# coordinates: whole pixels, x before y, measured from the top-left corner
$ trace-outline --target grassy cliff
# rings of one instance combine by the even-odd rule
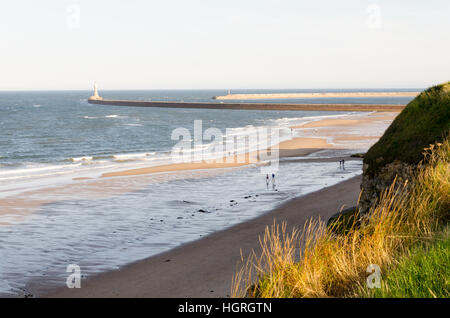
[[[450,290],[448,282],[448,232],[450,217],[450,82],[426,89],[408,105],[391,125],[380,140],[367,153],[364,160],[366,167],[364,175],[367,181],[364,188],[368,194],[368,217],[358,218],[353,217],[340,219],[328,225],[314,218],[301,230],[295,229],[288,234],[286,224],[269,226],[261,238],[261,254],[252,253],[233,278],[232,293],[234,297],[248,296],[253,297],[448,297]],[[370,286],[367,279],[374,263],[381,270],[380,283],[375,289]],[[412,166],[413,173],[398,179],[396,166],[407,166],[419,163],[423,159],[424,165]],[[395,161],[408,164],[390,165],[395,171],[378,173],[383,167]],[[371,200],[371,194],[375,194],[375,200]],[[343,231],[338,227],[344,224]]]
[[[366,173],[369,175],[373,175],[383,166],[397,160],[410,164],[418,164],[423,157],[423,149],[436,142],[442,142],[444,136],[448,134],[450,127],[450,82],[432,87],[424,91],[406,106],[406,108],[400,113],[377,143],[370,148],[364,158],[364,163],[368,165]]]
[[[448,282],[448,222],[450,218],[450,138],[446,137],[441,144],[430,148],[426,153],[427,163],[418,167],[416,175],[410,186],[397,186],[395,181],[381,195],[377,204],[371,207],[370,218],[361,219],[358,225],[355,221],[345,233],[340,234],[317,219],[312,219],[303,230],[295,229],[289,234],[285,223],[280,227],[275,224],[267,228],[261,239],[261,255],[253,252],[233,278],[232,293],[234,297],[426,297],[448,297],[450,290]],[[380,285],[374,288],[368,284],[369,274],[376,270],[374,264],[380,269]],[[302,247],[298,256],[297,247]]]

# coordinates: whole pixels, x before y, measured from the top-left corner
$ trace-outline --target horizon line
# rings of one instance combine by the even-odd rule
[[[415,87],[402,86],[392,87],[330,87],[322,88],[318,87],[298,88],[133,88],[113,89],[115,88],[101,89],[100,87],[99,91],[148,91],[171,90],[184,90],[188,91],[203,90],[222,90],[226,91],[231,90],[231,91],[236,90],[356,90],[356,89],[360,90],[364,89],[371,90],[389,89],[390,90],[396,89],[407,90],[424,89],[438,84],[434,84],[429,86]],[[1,89],[0,87],[0,92],[36,92],[41,91],[43,92],[58,91],[62,92],[67,91],[93,91],[93,89]]]

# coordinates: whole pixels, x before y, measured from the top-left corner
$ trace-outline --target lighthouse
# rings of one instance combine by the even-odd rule
[[[102,96],[101,98],[98,94],[98,87],[96,82],[94,82],[94,95],[89,98],[91,100],[102,100]]]

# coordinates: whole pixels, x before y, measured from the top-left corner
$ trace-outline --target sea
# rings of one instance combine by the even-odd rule
[[[67,266],[73,264],[80,266],[84,278],[157,254],[265,213],[287,200],[343,181],[361,173],[361,161],[349,161],[343,171],[336,162],[316,162],[309,160],[280,160],[277,176],[276,189],[267,186],[259,164],[240,167],[206,170],[159,173],[150,175],[109,178],[113,181],[97,181],[103,173],[146,167],[172,164],[172,149],[179,141],[176,131],[182,130],[190,133],[193,153],[215,146],[218,141],[209,139],[194,143],[195,123],[201,121],[202,132],[210,128],[222,131],[224,137],[240,138],[250,129],[267,129],[276,133],[280,142],[296,137],[289,127],[325,118],[337,118],[351,112],[282,111],[199,109],[174,109],[92,105],[86,102],[92,91],[0,91],[0,294],[13,297],[36,295],[57,286],[64,286],[68,275]],[[217,102],[211,97],[226,94],[227,90],[147,90],[143,91],[100,91],[104,98],[164,101]],[[378,97],[374,98],[339,98],[272,100],[258,100],[258,102],[283,103],[328,103],[407,104],[412,97]],[[14,213],[5,209],[1,202],[10,202],[18,198],[44,202],[29,213]],[[358,145],[358,149],[328,150],[314,153],[304,158],[325,158],[366,151],[369,146]],[[324,90],[233,90],[232,93],[320,92]],[[261,149],[264,145],[257,142],[251,145],[245,144],[237,153]],[[387,89],[373,90],[355,90],[344,91],[392,91]]]

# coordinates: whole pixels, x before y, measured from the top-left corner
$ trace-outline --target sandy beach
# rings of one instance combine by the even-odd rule
[[[0,215],[7,215],[14,219],[23,219],[44,204],[66,199],[94,199],[105,198],[131,191],[136,191],[149,183],[141,183],[114,177],[125,177],[184,171],[243,167],[252,163],[258,163],[258,156],[257,152],[252,152],[217,161],[207,161],[187,163],[179,163],[135,169],[130,169],[101,174],[101,178],[93,178],[81,176],[73,179],[74,183],[61,186],[46,187],[38,190],[28,191],[8,197],[0,198]],[[388,124],[396,117],[398,113],[386,112],[374,112],[368,116],[348,115],[342,118],[336,118],[316,120],[299,126],[291,126],[292,131],[300,131],[302,136],[282,142],[278,145],[279,158],[305,156],[322,149],[344,149],[350,147],[358,142],[376,141],[380,136],[354,134],[354,129],[361,130],[363,126],[378,125],[383,123]],[[0,225],[7,225],[7,221],[0,221]]]
[[[281,93],[259,94],[230,94],[222,96],[216,96],[215,99],[222,100],[239,100],[262,99],[275,99],[316,98],[337,98],[368,97],[413,97],[417,96],[419,92],[325,92],[323,93]]]
[[[39,279],[32,280],[25,288],[35,295],[54,297],[225,297],[230,294],[231,277],[237,268],[240,257],[240,248],[245,254],[258,247],[258,235],[262,234],[265,226],[272,223],[275,218],[279,221],[287,221],[290,225],[301,226],[311,217],[319,217],[325,220],[345,205],[351,205],[355,203],[359,193],[359,178],[354,178],[328,188],[291,200],[271,212],[231,227],[226,230],[208,235],[201,239],[126,266],[118,270],[97,274],[83,281],[83,288],[79,290],[70,290],[66,288],[43,290],[39,287]],[[6,197],[0,199],[0,215],[9,217],[2,220],[0,226],[9,226],[8,218],[14,222],[26,220],[43,206],[64,201],[89,200],[108,200],[123,194],[139,191],[151,184],[171,179],[198,178],[226,173],[226,168],[243,169],[247,166],[263,164],[259,160],[257,151],[227,158],[221,162],[207,161],[173,164],[124,170],[105,173],[95,178],[80,175],[69,184],[42,188]],[[380,113],[362,115],[351,114],[332,118],[316,119],[290,128],[294,138],[278,144],[279,155],[280,159],[298,160],[317,163],[336,162],[344,157],[336,158],[301,158],[321,150],[356,149],[360,144],[374,143],[383,133],[364,135],[364,128],[370,131],[374,127],[387,127],[398,113]],[[362,160],[355,158],[345,157],[347,162]]]
[[[333,148],[340,149],[342,146],[339,141],[349,142],[354,141],[373,140],[381,136],[361,136],[352,134],[351,129],[365,125],[375,124],[386,121],[390,122],[395,118],[398,113],[386,113],[380,112],[364,117],[348,115],[344,118],[338,118],[318,120],[298,126],[292,126],[291,129],[316,128],[322,128],[322,135],[319,130],[305,132],[306,136],[285,141],[278,144],[279,158],[301,156],[305,156],[319,150]],[[110,177],[129,176],[156,173],[189,170],[208,169],[227,168],[243,166],[259,161],[257,152],[249,153],[221,159],[217,163],[216,161],[208,162],[204,161],[200,162],[173,164],[146,168],[126,170],[103,174],[102,177]],[[332,144],[327,141],[334,140],[338,144]]]
[[[217,160],[205,161],[189,163],[172,164],[138,169],[127,170],[103,174],[102,177],[108,177],[129,176],[156,173],[190,170],[213,169],[239,167],[259,162],[258,151],[245,154],[222,158]],[[278,149],[280,158],[295,156],[305,156],[321,149],[329,148],[332,146],[323,138],[297,138],[280,143],[276,148]]]
[[[196,241],[183,245],[172,250],[126,266],[119,270],[108,272],[82,281],[82,289],[69,289],[64,287],[52,291],[42,296],[47,297],[178,297],[229,297],[233,275],[240,266],[241,255],[247,255],[253,250],[257,251],[259,247],[258,237],[263,234],[266,226],[272,224],[275,220],[279,222],[286,221],[288,225],[300,228],[311,218],[318,218],[326,220],[338,211],[343,206],[351,206],[355,204],[359,194],[360,177],[356,177],[331,187],[294,199],[266,214],[254,219],[215,233]],[[33,290],[36,286],[30,285],[29,289]]]
[[[12,196],[4,198],[0,198],[0,216],[9,216],[11,220],[16,221],[23,220],[43,205],[65,199],[78,200],[96,200],[119,195],[127,192],[136,191],[151,183],[151,181],[135,182],[121,178],[111,178],[114,177],[120,177],[143,176],[153,174],[199,170],[203,171],[198,177],[210,175],[205,170],[211,170],[225,168],[234,168],[241,167],[258,162],[258,154],[255,152],[245,154],[226,158],[217,162],[201,162],[173,164],[105,173],[99,178],[95,178],[83,177],[73,178],[74,183],[62,186],[48,187],[37,190],[28,191]],[[305,156],[321,149],[332,147],[322,138],[298,138],[280,143],[279,154],[280,158],[288,157]],[[0,221],[0,225],[8,225],[9,221]]]

